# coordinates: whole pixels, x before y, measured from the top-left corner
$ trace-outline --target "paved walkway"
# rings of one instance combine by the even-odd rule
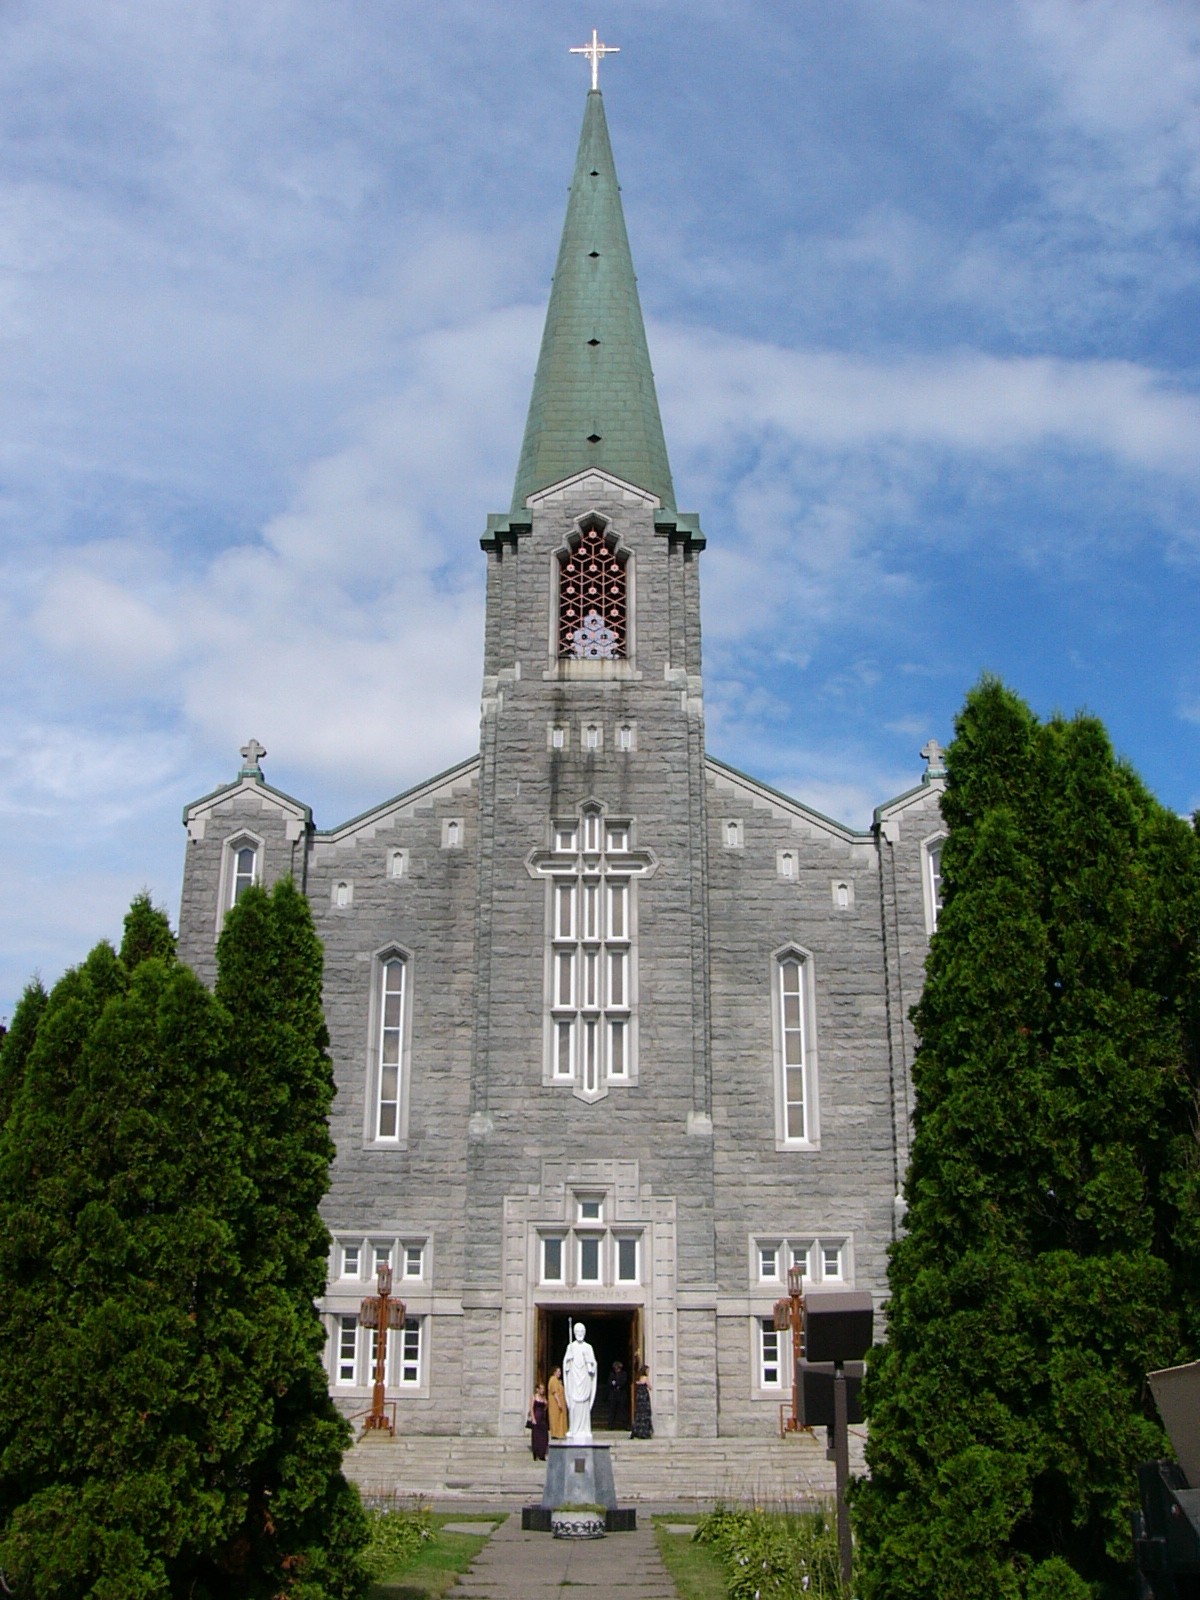
[[[662,1563],[648,1519],[635,1533],[611,1534],[596,1540],[556,1539],[548,1533],[522,1532],[519,1513],[510,1516],[489,1541],[466,1574],[461,1577],[450,1595],[481,1600],[598,1600],[611,1595],[617,1600],[676,1600],[676,1591]]]

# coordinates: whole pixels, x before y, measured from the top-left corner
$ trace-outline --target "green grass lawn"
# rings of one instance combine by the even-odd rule
[[[727,1600],[727,1589],[723,1569],[710,1546],[694,1544],[689,1535],[665,1532],[666,1525],[699,1524],[699,1516],[665,1514],[652,1517],[656,1541],[664,1563],[681,1600]]]
[[[443,1532],[446,1522],[478,1521],[498,1524],[506,1519],[503,1513],[452,1513],[434,1513],[432,1520],[436,1536],[423,1545],[411,1559],[401,1564],[369,1591],[369,1600],[436,1600],[452,1587],[458,1574],[466,1570],[487,1541],[485,1537]]]

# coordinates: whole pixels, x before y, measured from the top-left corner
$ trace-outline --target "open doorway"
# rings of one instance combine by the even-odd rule
[[[592,1413],[592,1429],[597,1433],[609,1431],[610,1378],[615,1362],[620,1361],[629,1377],[623,1404],[614,1419],[613,1430],[628,1432],[631,1425],[633,1384],[642,1356],[641,1309],[634,1307],[581,1306],[569,1308],[535,1307],[535,1382],[545,1382],[555,1367],[559,1366],[571,1337],[571,1326],[576,1320],[585,1323],[587,1341],[592,1346],[597,1362],[597,1391]]]

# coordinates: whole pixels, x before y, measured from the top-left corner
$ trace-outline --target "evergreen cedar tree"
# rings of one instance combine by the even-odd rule
[[[333,1088],[320,1005],[321,955],[303,896],[287,881],[268,893],[252,888],[229,915],[218,949],[220,975],[216,997],[176,958],[167,920],[141,897],[127,917],[121,953],[102,943],[46,995],[36,984],[25,992],[0,1054],[0,1424],[0,1572],[18,1600],[349,1600],[367,1588],[358,1557],[367,1535],[361,1504],[339,1469],[349,1430],[333,1408],[322,1368],[323,1333],[312,1301],[323,1285],[328,1239],[317,1213],[332,1151],[326,1124]]]
[[[1134,1591],[1130,1523],[1138,1462],[1169,1454],[1144,1381],[1147,1371],[1200,1356],[1200,1190],[1197,1175],[1197,955],[1200,924],[1200,843],[1192,827],[1163,809],[1112,751],[1101,724],[1088,717],[1042,723],[1000,683],[986,679],[968,697],[947,756],[945,898],[915,1019],[920,1041],[914,1064],[916,1107],[904,1234],[891,1253],[887,1343],[873,1351],[865,1389],[870,1477],[854,1485],[859,1600],[1124,1600]]]

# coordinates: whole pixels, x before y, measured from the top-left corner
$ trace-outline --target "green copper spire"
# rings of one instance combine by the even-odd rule
[[[601,94],[595,89],[589,94],[514,490],[513,511],[521,509],[529,495],[591,466],[599,467],[658,496],[666,508],[674,509],[674,493]]]

